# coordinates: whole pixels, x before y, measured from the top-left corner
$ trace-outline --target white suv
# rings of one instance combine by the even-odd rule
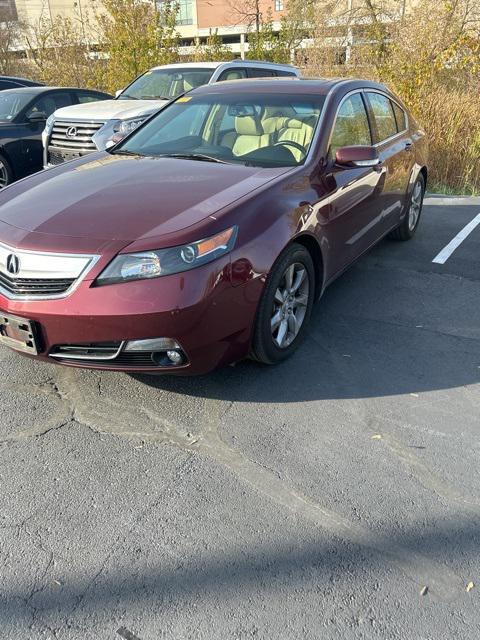
[[[140,76],[127,87],[118,92],[115,99],[76,105],[59,109],[48,119],[43,133],[44,159],[45,167],[57,165],[80,156],[99,150],[104,150],[108,141],[116,134],[127,135],[147,118],[177,96],[196,87],[221,81],[250,78],[283,76],[299,77],[300,73],[294,66],[254,61],[234,60],[229,62],[181,63],[162,66],[154,68]]]

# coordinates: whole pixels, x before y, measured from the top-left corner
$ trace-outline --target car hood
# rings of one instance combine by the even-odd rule
[[[53,168],[11,185],[0,192],[0,241],[17,247],[35,249],[38,239],[42,238],[43,248],[47,237],[50,250],[65,251],[64,246],[68,245],[70,251],[73,243],[61,240],[78,238],[79,252],[98,251],[100,247],[112,242],[125,246],[137,240],[147,242],[152,239],[152,249],[168,245],[168,239],[163,239],[200,222],[209,216],[226,208],[291,169],[268,169],[167,158],[135,157],[99,153]],[[9,235],[7,227],[13,231]]]
[[[144,115],[150,115],[169,102],[165,100],[116,100],[112,99],[69,106],[57,110],[54,115],[55,119],[71,121],[80,121],[84,120],[89,121],[106,121],[112,119],[126,119]]]

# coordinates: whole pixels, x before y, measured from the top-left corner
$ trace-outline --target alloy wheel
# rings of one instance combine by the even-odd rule
[[[7,169],[4,163],[0,160],[0,189],[8,185],[8,174]]]
[[[417,181],[414,187],[410,205],[408,223],[410,232],[414,231],[419,219],[421,211],[422,201],[422,187],[421,182]]]
[[[308,272],[304,265],[300,263],[294,263],[287,267],[275,292],[271,321],[271,330],[273,341],[278,348],[284,349],[291,345],[297,336],[304,321],[309,300],[310,284]]]

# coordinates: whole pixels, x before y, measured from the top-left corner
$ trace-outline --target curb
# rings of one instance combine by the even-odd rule
[[[425,197],[424,202],[425,204],[436,205],[461,205],[480,206],[480,196],[447,196],[440,194],[429,194]]]

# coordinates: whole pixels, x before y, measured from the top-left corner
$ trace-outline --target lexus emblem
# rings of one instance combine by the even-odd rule
[[[6,265],[8,273],[12,275],[18,275],[18,274],[20,270],[20,261],[19,257],[14,254],[10,254],[9,256],[8,254]]]
[[[77,135],[77,127],[73,126],[72,126],[68,128],[66,132],[66,137],[69,138],[75,138]]]

